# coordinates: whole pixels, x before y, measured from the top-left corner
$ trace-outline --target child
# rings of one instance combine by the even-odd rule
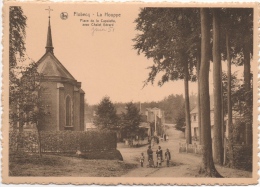
[[[142,168],[143,166],[144,161],[145,157],[144,159],[144,155],[145,154],[141,153],[140,161],[141,165]]]
[[[171,155],[168,148],[165,153],[165,158],[167,162],[165,163],[167,163],[167,167],[169,167],[171,158]]]

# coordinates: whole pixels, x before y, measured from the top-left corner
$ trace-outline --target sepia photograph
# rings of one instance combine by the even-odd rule
[[[257,114],[257,91],[258,55],[257,42],[258,12],[256,4],[224,5],[218,6],[210,4],[205,5],[140,3],[82,3],[26,2],[5,1],[4,6],[4,39],[3,83],[4,87],[3,100],[4,110],[3,131],[3,183],[15,183],[100,184],[212,184],[256,184],[258,179],[257,150],[258,127]]]

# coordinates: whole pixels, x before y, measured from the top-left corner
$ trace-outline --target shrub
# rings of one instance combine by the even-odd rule
[[[242,145],[233,145],[233,167],[239,169],[245,170],[248,171],[252,171],[252,146]],[[227,164],[232,159],[230,153],[228,146],[227,149]]]

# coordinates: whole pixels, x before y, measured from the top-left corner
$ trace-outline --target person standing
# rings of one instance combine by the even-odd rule
[[[169,167],[171,158],[171,155],[168,148],[165,153],[165,158],[167,162],[165,163],[167,163],[167,167]]]
[[[150,145],[149,145],[147,150],[148,160],[149,162],[149,160],[153,160],[153,150],[152,150]]]
[[[144,154],[145,153],[141,153],[140,161],[141,165],[141,167],[143,167],[144,159],[145,159]]]
[[[156,151],[157,157],[157,167],[160,166],[161,166],[162,157],[163,153],[161,148],[162,147],[158,146],[158,150]]]

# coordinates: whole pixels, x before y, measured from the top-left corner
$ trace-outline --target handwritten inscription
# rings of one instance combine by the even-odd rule
[[[92,30],[92,35],[96,34],[94,33],[97,32],[114,32],[114,28],[112,27],[104,28],[92,27],[91,32]]]

